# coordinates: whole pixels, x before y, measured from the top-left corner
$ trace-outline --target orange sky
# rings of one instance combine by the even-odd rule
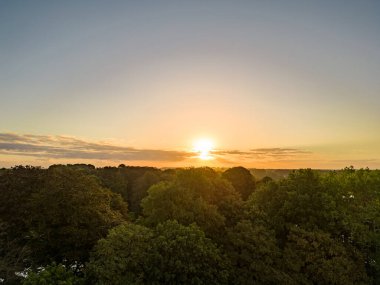
[[[380,80],[380,46],[379,19],[380,1],[345,1],[344,5],[329,1],[304,2],[299,0],[283,1],[174,1],[164,0],[148,4],[144,1],[58,1],[17,3],[11,0],[1,4],[0,17],[0,167],[18,164],[48,165],[55,163],[85,162],[100,165],[149,165],[161,167],[200,165],[227,166],[239,165],[261,168],[340,168],[348,166],[380,168]],[[193,157],[193,142],[202,137],[214,141],[213,159],[205,161]]]

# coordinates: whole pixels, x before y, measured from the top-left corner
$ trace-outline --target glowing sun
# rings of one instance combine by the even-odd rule
[[[195,141],[193,145],[193,151],[199,154],[196,156],[202,160],[210,160],[214,158],[210,153],[214,148],[214,144],[212,140],[206,139],[200,139],[196,141]]]

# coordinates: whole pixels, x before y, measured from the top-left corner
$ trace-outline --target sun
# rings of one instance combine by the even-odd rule
[[[208,139],[198,139],[200,140],[196,140],[193,144],[193,151],[197,153],[198,155],[197,157],[202,160],[210,160],[214,158],[210,153],[214,148],[214,144],[212,140]]]

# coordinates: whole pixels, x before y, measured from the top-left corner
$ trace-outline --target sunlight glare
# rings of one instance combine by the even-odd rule
[[[199,154],[198,155],[197,157],[202,160],[210,160],[214,158],[210,153],[214,148],[214,144],[211,140],[207,139],[200,139],[196,141],[195,140],[193,147],[193,151]]]

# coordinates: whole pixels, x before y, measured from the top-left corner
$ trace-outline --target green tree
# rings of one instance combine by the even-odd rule
[[[161,172],[158,170],[154,171],[148,171],[143,174],[143,175],[136,179],[133,185],[133,189],[131,194],[130,209],[132,211],[137,214],[141,214],[141,205],[140,205],[143,198],[145,198],[148,194],[148,189],[153,185],[158,183],[163,180],[161,177]]]
[[[275,182],[270,182],[266,184],[253,194],[247,204],[248,215],[252,219],[260,219],[268,223],[275,231],[280,247],[286,249],[285,256],[298,255],[303,257],[298,261],[302,263],[309,258],[315,258],[315,265],[319,262],[321,272],[326,275],[322,278],[319,274],[316,280],[311,278],[317,274],[314,268],[308,265],[296,266],[293,272],[300,272],[300,275],[296,276],[297,283],[320,282],[317,284],[343,284],[347,281],[341,276],[350,274],[340,268],[355,268],[361,272],[353,273],[355,282],[363,282],[362,270],[365,266],[369,275],[377,284],[379,249],[379,236],[377,230],[380,221],[379,184],[380,180],[377,173],[366,170],[355,171],[351,168],[335,172],[321,173],[307,169],[293,172],[285,179]],[[319,246],[315,248],[306,246],[307,242]],[[334,266],[329,273],[327,266]],[[309,269],[310,273],[304,273]],[[305,246],[301,246],[304,242]]]
[[[31,272],[33,271],[28,272],[28,275],[22,283],[24,285],[48,285],[52,284],[59,285],[80,285],[84,284],[84,279],[80,277],[76,276],[72,270],[68,269],[62,264],[58,264],[52,263],[54,264],[49,265],[38,272]]]
[[[372,278],[374,284],[380,284],[380,187],[380,171],[365,169],[356,170],[351,167],[343,170],[328,173],[324,178],[325,184],[341,197],[337,205],[337,209],[341,213],[342,219],[341,225],[336,234],[346,242],[352,245],[362,252],[365,257],[365,263],[368,275]]]
[[[217,247],[210,239],[206,238],[204,233],[197,225],[183,226],[175,221],[169,221],[158,225],[155,230],[155,237],[153,244],[155,251],[154,256],[155,270],[151,272],[151,279],[160,284],[228,284],[230,269],[230,262],[220,251]]]
[[[355,284],[368,284],[369,280],[366,274],[363,258],[360,253],[356,252],[353,248],[344,246],[341,242],[335,240],[328,234],[318,230],[312,231],[306,231],[298,227],[292,227],[288,237],[288,241],[284,250],[284,254],[283,261],[288,273],[297,284],[340,284],[344,285]]]
[[[287,234],[290,228],[295,225],[302,226],[302,228],[311,230],[318,229],[332,233],[341,227],[342,219],[342,214],[340,210],[337,206],[341,198],[333,189],[324,183],[319,173],[309,169],[304,170],[299,170],[289,174],[288,178],[275,182],[270,182],[266,184],[253,194],[247,204],[249,210],[252,215],[259,215],[269,223],[275,230],[278,237],[282,243],[286,241]]]
[[[93,284],[211,284],[228,284],[228,260],[224,259],[217,247],[211,240],[207,239],[202,231],[195,225],[183,226],[174,221],[167,221],[153,229],[131,224],[125,224],[111,230],[107,238],[100,240],[95,249],[87,268],[89,278]]]
[[[40,257],[40,262],[53,261],[71,263],[75,262],[80,264],[87,260],[88,254],[97,240],[105,236],[110,228],[119,224],[127,218],[127,206],[120,196],[100,186],[97,178],[82,171],[67,167],[48,169],[45,183],[42,188],[31,197],[30,204],[30,214],[28,220],[36,256]]]
[[[17,166],[11,169],[2,170],[0,174],[0,267],[0,278],[4,279],[7,284],[19,284],[19,278],[14,272],[21,271],[26,267],[32,266],[33,261],[33,256],[31,253],[29,228],[27,222],[31,212],[28,202],[33,194],[36,193],[43,183],[44,179],[45,171],[37,167],[25,166]]]
[[[156,270],[153,266],[149,269],[146,264],[151,259],[152,251],[153,230],[136,224],[127,223],[111,229],[107,237],[98,241],[94,251],[91,256],[90,261],[86,266],[87,270],[86,274],[91,284],[145,284],[148,278],[149,270]]]
[[[175,219],[184,225],[188,225],[194,222],[198,224],[202,229],[209,233],[215,234],[221,230],[224,224],[231,225],[237,222],[241,217],[243,206],[240,196],[228,182],[220,177],[220,175],[210,168],[191,168],[189,169],[178,170],[173,180],[153,185],[148,191],[148,196],[144,198],[141,204],[143,209],[143,214],[145,222],[149,225],[155,225],[169,219]]]
[[[251,195],[256,188],[255,178],[253,176],[248,169],[247,169],[243,167],[234,167],[225,171],[222,175],[222,177],[230,182],[238,193],[240,193],[241,197],[245,200]]]
[[[162,182],[152,186],[148,191],[149,195],[142,200],[143,213],[144,217],[143,222],[147,225],[154,226],[167,220],[176,220],[184,225],[189,225],[195,222],[203,229],[208,232],[213,232],[223,226],[225,218],[218,212],[217,207],[206,202],[202,197],[196,196],[193,192],[186,188],[179,186],[173,182]]]
[[[244,220],[228,230],[224,245],[226,252],[232,263],[233,269],[231,279],[231,283],[236,284],[288,284],[293,283],[291,279],[281,268],[281,253],[280,249],[277,245],[274,232],[268,229],[264,226],[260,224],[255,224],[249,220]]]
[[[256,187],[258,188],[262,186],[260,185],[264,185],[273,181],[273,179],[272,178],[268,176],[264,176],[263,178],[256,182]]]
[[[124,199],[126,202],[128,199],[128,187],[129,185],[128,180],[123,170],[123,168],[109,167],[103,167],[105,168],[100,168],[96,170],[96,174],[100,179],[102,186],[109,189],[114,192],[120,194]]]
[[[126,199],[128,201],[129,205],[131,205],[132,197],[134,191],[134,187],[136,180],[145,174],[146,172],[151,171],[159,171],[155,168],[151,167],[139,167],[127,166],[125,167],[119,167],[120,172],[125,178],[128,182],[127,190],[126,195],[127,196],[123,195]]]

